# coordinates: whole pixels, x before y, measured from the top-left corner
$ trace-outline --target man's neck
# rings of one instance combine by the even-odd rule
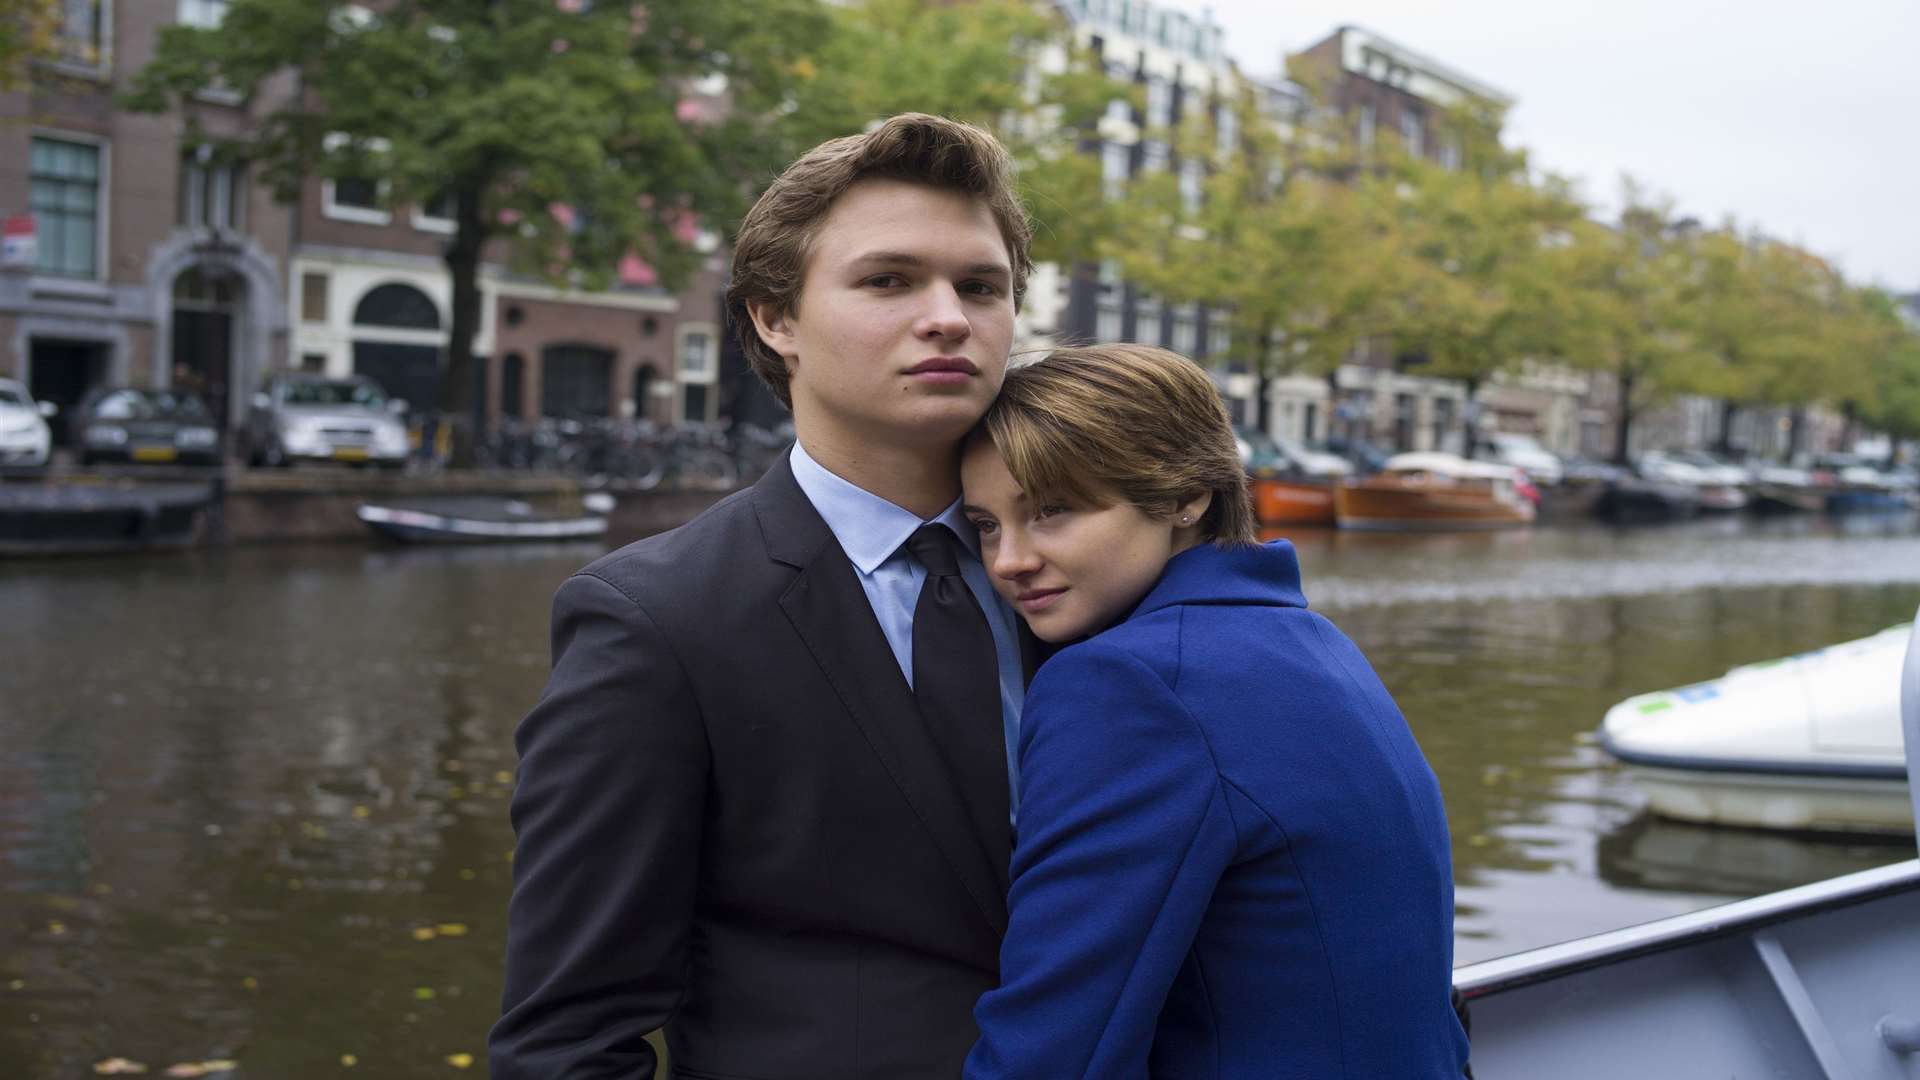
[[[924,520],[933,518],[952,504],[959,494],[958,466],[959,446],[907,447],[800,432],[798,440],[815,462],[837,476],[874,495],[910,511]]]

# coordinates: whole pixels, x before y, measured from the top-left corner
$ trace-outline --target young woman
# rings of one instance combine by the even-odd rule
[[[1357,647],[1305,604],[1291,544],[1260,544],[1228,419],[1209,377],[1190,361],[1160,349],[1121,345],[1065,349],[1013,372],[963,454],[964,506],[996,585],[1042,640],[1062,646],[1031,682],[1021,725],[1016,842],[1001,984],[976,1007],[981,1036],[966,1063],[967,1078],[1454,1079],[1466,1069],[1467,1039],[1449,1003],[1453,919],[1449,840],[1438,786],[1402,716]]]

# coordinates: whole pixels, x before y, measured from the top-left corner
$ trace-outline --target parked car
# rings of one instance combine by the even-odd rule
[[[57,413],[57,407],[48,402],[34,402],[24,385],[15,380],[0,378],[0,466],[42,467],[48,463],[51,449],[51,433],[46,421]]]
[[[401,399],[389,399],[379,384],[363,376],[333,378],[303,373],[274,374],[253,398],[243,439],[247,458],[255,465],[282,466],[295,460],[334,461],[399,469],[408,458],[410,447],[403,416],[408,405]]]
[[[196,395],[182,391],[111,388],[92,391],[81,400],[74,413],[74,425],[80,434],[78,457],[82,465],[107,461],[217,465],[222,459],[219,433],[203,401]]]
[[[1537,484],[1552,486],[1561,483],[1565,475],[1563,465],[1559,457],[1543,448],[1533,436],[1519,433],[1492,433],[1488,438],[1491,461],[1520,468]]]

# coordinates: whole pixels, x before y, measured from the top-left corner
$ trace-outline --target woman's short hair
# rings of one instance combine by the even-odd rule
[[[1193,361],[1164,349],[1130,343],[1061,348],[1035,362],[1010,369],[1000,394],[977,429],[997,447],[1011,475],[1031,498],[1110,506],[1116,496],[1150,514],[1163,515],[1205,490],[1213,496],[1201,522],[1201,537],[1223,547],[1258,543],[1258,530],[1246,476],[1226,409],[1210,376]]]
[[[891,179],[969,195],[984,203],[994,218],[1009,252],[1016,311],[1022,301],[1033,262],[1029,253],[1032,227],[1016,193],[1011,156],[991,133],[972,125],[926,114],[911,113],[894,116],[869,131],[824,142],[795,161],[764,192],[744,218],[736,242],[726,305],[739,343],[752,368],[785,406],[792,407],[788,372],[783,358],[760,339],[747,304],[764,301],[787,315],[796,310],[811,250],[819,227],[837,199],[860,180]]]

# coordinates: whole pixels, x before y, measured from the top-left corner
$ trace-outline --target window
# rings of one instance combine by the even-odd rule
[[[219,27],[225,18],[229,5],[228,0],[180,0],[178,11],[178,21],[183,25],[210,29]]]
[[[1189,307],[1178,311],[1174,315],[1172,323],[1171,350],[1189,357],[1194,356],[1197,334],[1197,323],[1193,309]]]
[[[1364,104],[1360,107],[1357,137],[1358,144],[1363,147],[1371,147],[1374,138],[1375,126],[1375,110],[1373,104]]]
[[[1146,122],[1149,126],[1160,127],[1168,125],[1171,121],[1172,91],[1167,81],[1157,76],[1147,80],[1147,95]]]
[[[426,199],[413,209],[412,226],[422,231],[450,233],[456,230],[457,201],[455,195],[450,191],[443,190]]]
[[[705,333],[688,333],[682,338],[681,373],[684,379],[696,381],[711,381],[714,374],[709,339]]]
[[[1137,343],[1158,346],[1161,342],[1161,311],[1158,302],[1142,297],[1136,304],[1136,323],[1133,341]]]
[[[1190,213],[1197,212],[1201,207],[1203,196],[1204,173],[1200,162],[1191,159],[1182,163],[1179,175],[1179,187],[1185,209]]]
[[[1121,339],[1123,331],[1121,310],[1116,306],[1109,304],[1101,304],[1096,311],[1094,334],[1095,339],[1100,342],[1113,342]]]
[[[385,208],[387,185],[373,176],[350,175],[322,181],[323,214],[331,218],[368,224],[385,225],[391,221],[391,215]],[[343,154],[350,149],[351,137],[338,131],[327,135],[322,144],[328,155]],[[382,155],[390,148],[387,140],[375,137],[364,140],[364,152],[370,155]]]
[[[1237,127],[1237,118],[1231,105],[1223,103],[1216,109],[1217,152],[1222,155],[1229,155],[1233,152],[1238,138]]]
[[[1230,351],[1231,344],[1230,333],[1230,323],[1227,317],[1216,314],[1210,321],[1208,337],[1209,351],[1215,355],[1224,355]]]
[[[108,31],[110,23],[106,9],[107,0],[62,0],[63,15],[57,42],[60,60],[90,67],[105,67],[107,59]]]
[[[214,163],[210,147],[202,146],[188,151],[182,158],[179,198],[178,223],[191,228],[241,229],[245,191],[244,172],[242,165]]]
[[[1416,110],[1408,109],[1402,111],[1400,118],[1401,133],[1409,153],[1414,156],[1422,156],[1424,149],[1424,122],[1421,113]]]
[[[93,145],[36,137],[30,142],[31,209],[35,218],[37,235],[37,269],[45,274],[90,279],[99,277],[101,147]]]
[[[370,290],[355,307],[354,321],[356,325],[404,329],[437,330],[441,325],[439,311],[430,297],[412,286],[400,284],[385,284]]]
[[[1447,137],[1442,143],[1440,150],[1440,162],[1445,169],[1457,171],[1461,167],[1462,161],[1460,142],[1456,137]]]
[[[301,371],[313,373],[322,373],[325,368],[326,358],[324,354],[318,353],[302,353],[299,367]]]
[[[302,275],[301,317],[305,322],[327,322],[329,303],[329,276],[324,273],[307,272]]]
[[[1109,141],[1102,144],[1102,165],[1104,189],[1108,199],[1118,199],[1122,193],[1128,176],[1130,162],[1129,148],[1124,144]]]

